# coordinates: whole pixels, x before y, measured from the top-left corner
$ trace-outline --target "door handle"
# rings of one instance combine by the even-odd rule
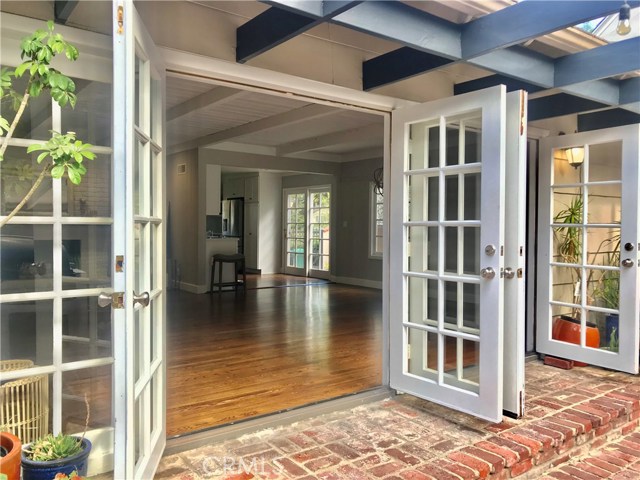
[[[628,258],[621,260],[621,266],[628,268],[632,267],[634,265],[634,261],[632,259]]]
[[[117,292],[111,293],[101,292],[98,296],[98,306],[102,308],[111,307],[115,309],[119,309],[124,308],[124,296],[123,292]]]
[[[495,277],[495,270],[491,267],[485,267],[487,268],[483,268],[480,272],[481,276],[486,279],[491,279]]]
[[[139,303],[142,307],[146,307],[149,305],[150,301],[150,296],[148,292],[144,292],[140,294],[135,294],[137,293],[133,292],[133,300],[134,306]]]
[[[514,269],[510,268],[511,267],[507,267],[503,269],[501,273],[501,277],[503,277],[507,279],[511,279],[515,277],[515,273]]]

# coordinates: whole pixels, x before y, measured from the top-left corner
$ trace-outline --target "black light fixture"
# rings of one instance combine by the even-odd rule
[[[631,30],[630,17],[630,7],[626,0],[620,9],[619,14],[619,19],[616,31],[618,34],[623,36],[629,34]]]
[[[382,167],[375,169],[373,173],[374,187],[374,192],[378,195],[382,196],[383,194],[383,174],[384,172]]]

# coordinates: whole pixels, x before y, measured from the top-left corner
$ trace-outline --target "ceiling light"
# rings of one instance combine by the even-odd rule
[[[565,149],[565,152],[569,165],[577,169],[579,167],[583,164],[585,154],[584,147],[573,147]]]
[[[630,7],[626,0],[620,9],[619,14],[619,20],[616,31],[620,35],[625,35],[629,34],[631,30],[630,17]]]

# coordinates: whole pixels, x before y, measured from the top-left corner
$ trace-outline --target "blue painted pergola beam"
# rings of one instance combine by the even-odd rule
[[[236,62],[243,63],[293,38],[338,14],[360,3],[359,1],[301,2],[292,1],[287,3],[303,6],[306,8],[307,15],[300,14],[299,9],[283,8],[270,8],[237,28],[236,35]]]
[[[469,59],[496,50],[508,47],[597,18],[606,16],[619,11],[622,2],[607,0],[581,1],[578,7],[575,0],[536,1],[532,0],[525,0],[474,20],[464,25],[462,29],[462,58]],[[638,1],[629,2],[631,7],[640,5]]]
[[[582,114],[579,114],[577,120],[578,132],[597,130],[620,126],[640,123],[640,114],[621,109],[610,109],[605,111]]]
[[[437,69],[452,62],[453,61],[443,57],[412,49],[408,47],[403,47],[386,54],[381,55],[370,60],[363,62],[363,90],[367,91],[394,81],[399,74],[405,79],[424,73],[426,71]]]
[[[554,87],[560,87],[603,78],[608,78],[640,70],[640,37],[635,37],[562,57],[555,61]]]
[[[495,86],[503,84],[507,87],[507,91],[509,92],[517,90],[525,90],[529,93],[533,93],[544,90],[544,88],[530,83],[518,80],[502,75],[497,74],[465,82],[459,83],[454,85],[454,95],[457,95]]]
[[[54,5],[54,18],[56,23],[62,24],[66,24],[70,17],[74,9],[75,9],[79,2],[78,0],[55,0]]]
[[[529,100],[528,103],[528,120],[532,121],[572,114],[607,108],[609,105],[600,102],[596,102],[565,93],[556,94]]]

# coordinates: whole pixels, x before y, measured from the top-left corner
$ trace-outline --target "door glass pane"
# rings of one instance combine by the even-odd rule
[[[53,244],[52,240],[53,230],[52,225],[17,225],[7,224],[2,229],[0,237],[0,290],[1,294],[49,291],[53,289]]]
[[[112,87],[110,83],[78,78],[72,78],[76,86],[77,100],[75,108],[61,108],[61,115],[62,131],[67,132],[71,131],[76,133],[78,139],[96,146],[111,146],[112,93]]]
[[[111,217],[111,155],[97,155],[93,161],[85,160],[87,171],[79,185],[75,185],[66,179],[62,179],[62,216],[77,217]]]
[[[464,250],[463,261],[463,274],[476,275],[480,272],[480,226],[473,226],[471,227],[460,227],[463,232],[463,246]]]
[[[136,101],[134,107],[134,113],[135,125],[142,127],[143,119],[143,109],[142,105],[143,99],[142,100],[141,90],[144,89],[144,61],[136,55],[135,60],[135,93],[134,93]]]
[[[445,175],[445,196],[444,200],[445,206],[445,220],[457,220],[458,218],[459,193],[458,184],[458,175]]]
[[[457,125],[453,125],[449,124],[446,128],[446,165],[457,165],[459,162],[459,139],[460,131]]]
[[[147,200],[148,204],[147,209],[149,216],[157,216],[159,212],[155,211],[158,196],[156,175],[158,166],[159,156],[151,147],[147,150],[149,151],[148,168],[148,178],[149,192]]]
[[[621,191],[622,187],[621,183],[602,185],[590,185],[587,187],[588,205],[588,223],[595,224],[610,223],[620,223],[621,219]]]
[[[465,160],[465,164],[476,163],[481,163],[481,121],[480,117],[473,119],[469,119],[465,122],[464,135],[465,152],[464,156]]]
[[[62,428],[64,433],[75,434],[80,434],[84,431],[87,418],[87,403],[89,410],[89,429],[108,427],[112,426],[112,365],[62,372]]]
[[[144,259],[143,256],[145,253],[143,250],[143,226],[139,223],[134,223],[134,272],[135,270],[134,279],[134,288],[137,293],[141,292],[143,287],[143,279],[144,275],[143,270],[143,263]]]
[[[408,179],[409,185],[409,198],[408,221],[434,221],[438,220],[439,184],[439,176],[413,175],[409,175]]]
[[[43,166],[37,163],[38,152],[27,154],[23,147],[14,147],[10,146],[5,150],[4,159],[0,164],[0,211],[1,215],[7,215],[19,204],[30,189],[42,171]],[[52,180],[50,176],[46,176],[36,191],[19,212],[20,216],[49,216],[53,213],[52,200]],[[3,227],[3,235],[5,227]]]
[[[596,227],[586,229],[586,238],[587,262],[589,265],[620,266],[620,228]]]
[[[567,151],[563,148],[553,150],[553,177],[552,184],[558,185],[565,184],[574,184],[582,182],[582,168],[571,166],[568,161],[566,152]]]
[[[144,317],[142,309],[136,309],[134,312],[134,337],[135,345],[133,354],[135,383],[141,378],[145,368],[145,358],[143,357],[144,347],[144,335],[143,337],[144,330],[143,321]]]
[[[583,207],[583,189],[580,187],[569,187],[565,188],[552,188],[553,219],[554,223],[569,224],[582,224],[584,210]]]
[[[459,252],[458,237],[458,227],[444,227],[444,271],[448,273],[458,273],[458,256]]]
[[[407,331],[408,355],[407,372],[414,375],[437,382],[438,362],[438,334],[408,327]]]
[[[154,224],[149,224],[148,226],[150,238],[149,255],[149,276],[148,280],[149,284],[149,290],[152,291],[162,285],[158,283],[158,277],[160,273],[157,264],[163,256],[156,251],[157,247],[158,230],[162,226]]]
[[[408,300],[409,306],[408,319],[410,323],[425,324],[433,326],[437,326],[438,316],[438,281],[433,279],[429,279],[417,277],[408,277]]]
[[[443,377],[444,384],[452,386],[475,393],[479,393],[480,351],[480,346],[478,342],[448,336],[444,336],[444,342],[446,347],[444,372]]]
[[[463,326],[467,329],[471,329],[479,332],[480,324],[480,284],[463,283],[463,311],[462,315],[463,321]]]
[[[82,360],[108,357],[112,356],[112,329],[110,308],[99,308],[95,296],[63,299],[62,334],[62,347],[63,363],[72,362]]]
[[[408,269],[412,272],[437,272],[438,268],[438,227],[411,226],[407,228],[408,232],[408,243],[407,247],[408,259]]]
[[[612,354],[618,354],[619,350],[620,332],[619,317],[619,313],[606,313],[587,310],[587,341],[586,346],[590,348],[598,349],[602,351],[610,352]]]
[[[613,142],[595,145],[589,145],[588,149],[589,179],[590,182],[603,181],[621,180],[622,141]]]
[[[582,278],[582,268],[560,267],[553,266],[551,270],[552,293],[551,297],[553,301],[580,305],[581,289],[581,285],[577,281]]]
[[[107,225],[62,225],[62,265],[63,289],[75,289],[107,287],[111,285],[111,227]]]
[[[155,72],[151,72],[150,91],[150,114],[151,136],[157,144],[162,142],[162,99],[161,82],[157,77]]]
[[[49,300],[3,303],[0,309],[0,360],[29,359],[37,366],[44,366],[53,364],[53,302]]]
[[[21,119],[14,132],[13,138],[48,140],[52,134],[50,132],[53,128],[52,121],[51,98],[48,94],[43,94],[37,97],[30,97]],[[24,95],[27,85],[29,76],[28,72],[21,77],[11,77],[12,87],[18,95]],[[10,98],[5,98],[2,102],[2,116],[10,121],[14,118],[15,112],[12,107],[12,103]],[[7,67],[11,70],[14,68]]]
[[[464,220],[480,220],[480,207],[481,203],[480,192],[480,173],[472,173],[463,175],[464,215]]]

